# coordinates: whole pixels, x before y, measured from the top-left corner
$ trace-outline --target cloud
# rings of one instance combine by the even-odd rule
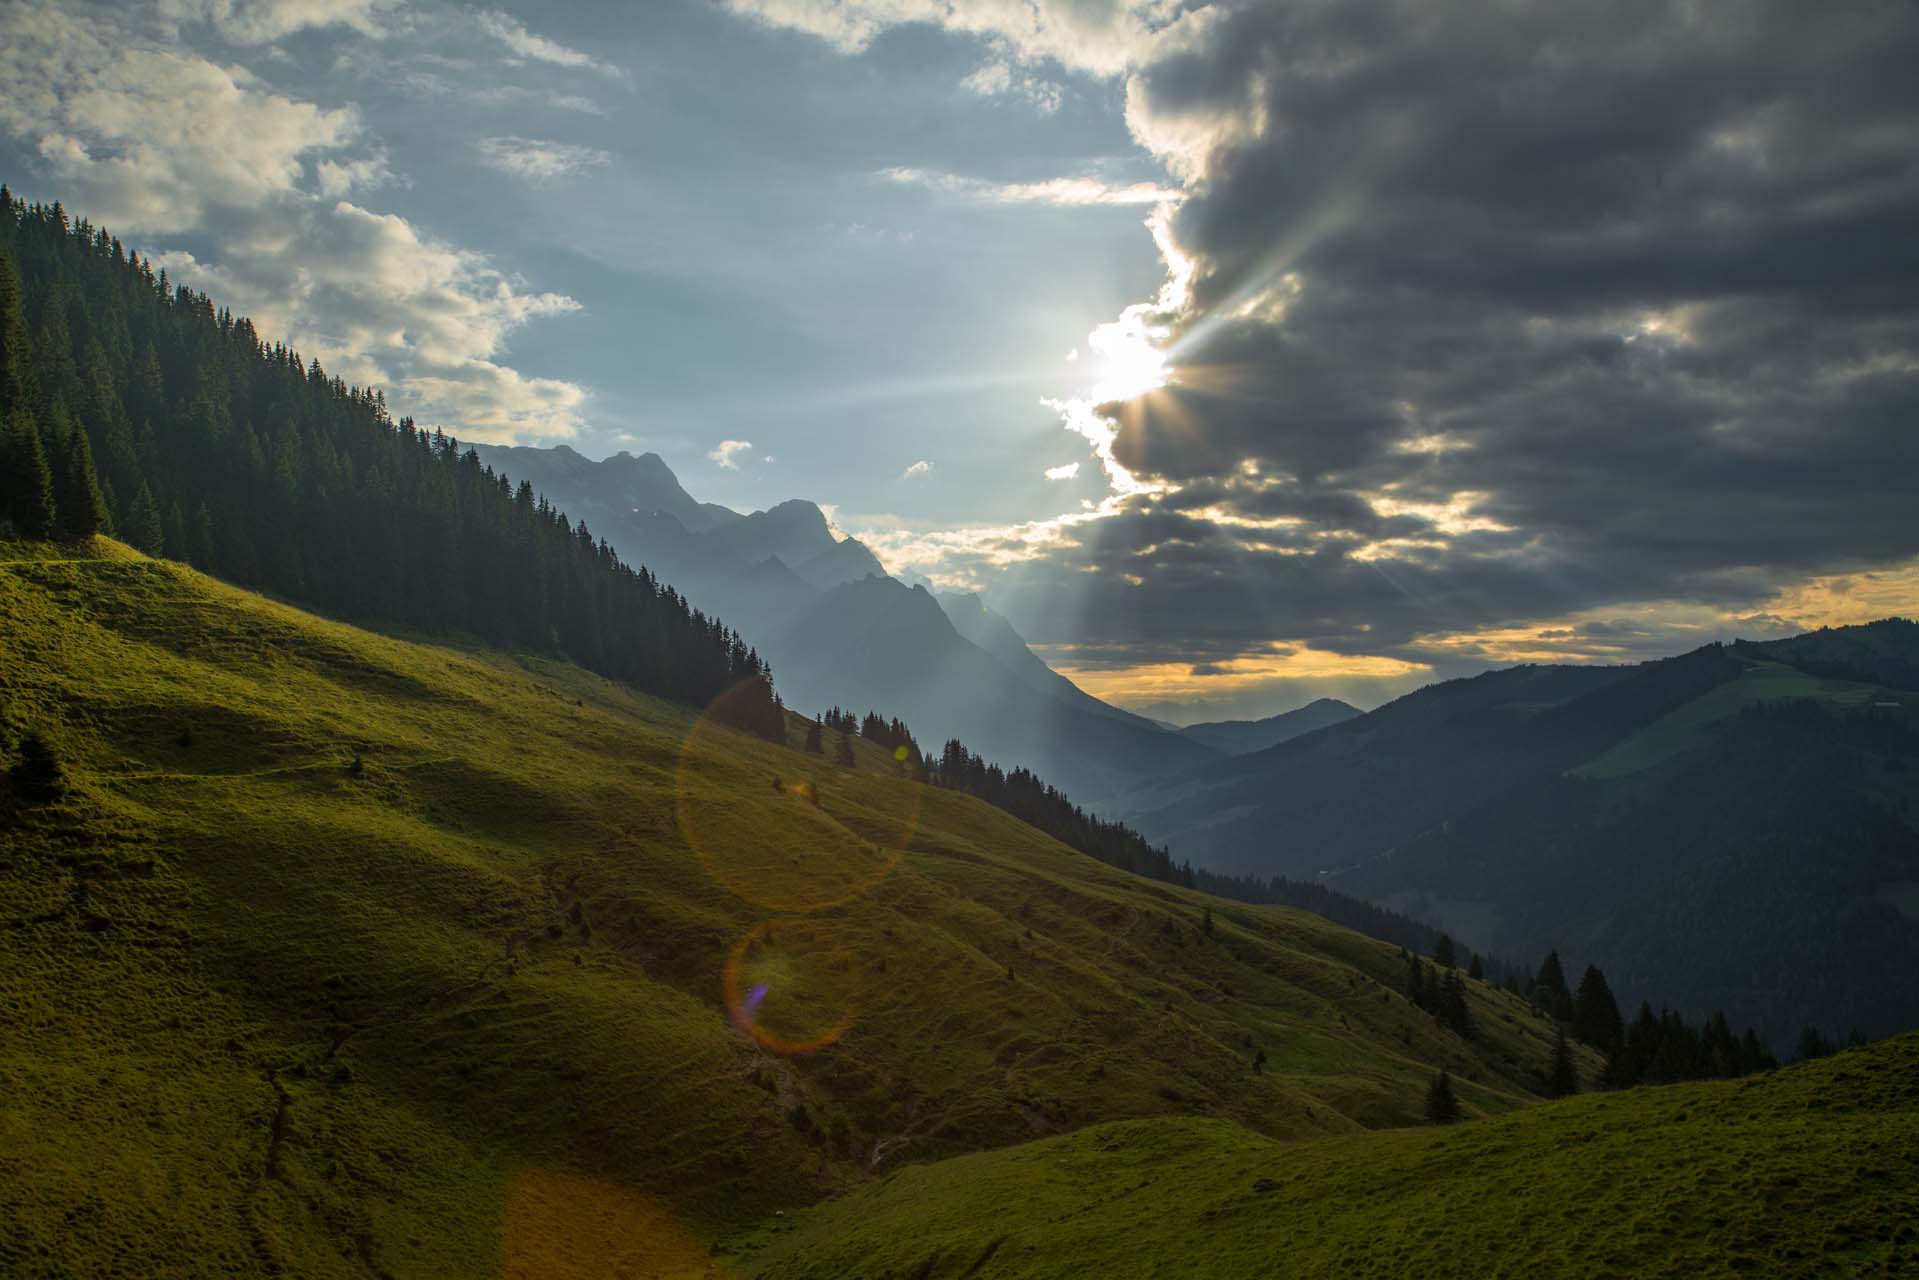
[[[1907,85],[1919,48],[1919,9],[1891,4],[1834,12],[1779,0],[1742,3],[1737,22],[1707,21],[1684,5],[1601,10],[1444,0],[1212,6],[1170,21],[1146,5],[775,4],[733,6],[857,50],[883,26],[917,21],[1002,42],[1016,60],[1044,57],[1066,8],[1126,37],[1061,65],[1123,83],[1131,134],[1182,181],[1183,199],[1157,204],[1151,223],[1167,283],[1113,322],[1165,356],[1164,386],[1055,402],[1107,471],[1111,495],[1088,511],[1008,529],[911,535],[915,568],[977,581],[1031,639],[1070,646],[1097,638],[1113,668],[1263,662],[1271,644],[1426,665],[1443,674],[1531,652],[1592,660],[1669,650],[1761,614],[1815,621],[1773,606],[1810,583],[1891,571],[1919,554],[1909,478],[1919,466],[1919,165],[1919,109]],[[1020,188],[906,168],[887,178],[986,203]],[[1879,604],[1897,612],[1899,576]]]
[[[720,468],[728,470],[738,470],[737,456],[751,451],[753,447],[752,442],[728,439],[722,441],[706,456]]]
[[[1066,480],[1076,478],[1082,463],[1074,461],[1046,469],[1043,473],[1045,479],[1051,481]]]
[[[909,465],[903,472],[901,479],[911,479],[928,475],[933,469],[933,464],[925,460],[918,460]]]
[[[505,46],[518,57],[563,67],[591,70],[607,76],[618,77],[624,74],[619,68],[597,61],[590,55],[531,32],[518,18],[499,10],[485,10],[474,15],[482,31]]]
[[[1189,11],[1166,0],[976,0],[970,3],[947,0],[721,0],[728,10],[764,25],[814,36],[847,54],[858,54],[888,27],[919,24],[982,39],[1004,59],[1029,64],[1051,60],[1070,70],[1105,76],[1115,75],[1140,62],[1154,49],[1177,46],[1211,21],[1204,9]]]
[[[609,153],[589,146],[508,136],[483,138],[475,144],[485,163],[499,170],[536,182],[547,182],[558,178],[578,176],[591,169],[608,165],[612,158]]]
[[[381,21],[398,8],[398,0],[158,0],[157,11],[161,17],[174,21],[208,24],[228,43],[246,45],[268,43],[306,29],[344,26],[375,39],[387,34]]]
[[[987,204],[1043,204],[1063,206],[1155,205],[1178,200],[1181,193],[1149,182],[1115,185],[1089,177],[1063,177],[1034,182],[998,183],[982,179],[909,167],[896,167],[880,170],[877,176],[888,182],[918,187]]]
[[[997,60],[984,63],[960,81],[961,88],[981,97],[1015,97],[1025,101],[1044,115],[1055,114],[1063,103],[1064,91],[1060,85],[1040,77],[1006,60]]]
[[[139,37],[63,7],[14,6],[0,15],[0,76],[10,87],[0,102],[0,130],[37,143],[36,177],[75,210],[127,239],[178,281],[203,289],[350,383],[383,385],[394,409],[476,440],[565,436],[576,430],[586,393],[574,383],[523,376],[498,360],[510,332],[535,319],[572,313],[579,304],[561,294],[529,292],[479,254],[449,244],[396,215],[378,213],[346,197],[397,179],[353,107],[326,108],[275,92],[257,77]],[[218,246],[214,257],[201,257],[179,243],[190,235]]]

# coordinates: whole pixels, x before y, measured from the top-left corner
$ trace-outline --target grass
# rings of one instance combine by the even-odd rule
[[[288,1274],[313,1277],[666,1273],[722,1267],[712,1244],[895,1170],[1127,1119],[1172,1118],[1258,1143],[1413,1124],[1431,1070],[1450,1067],[1469,1114],[1494,1115],[1530,1105],[1549,1054],[1550,1027],[1505,994],[1471,983],[1478,1038],[1462,1041],[1404,1001],[1395,951],[1303,913],[1225,903],[1109,870],[973,799],[898,779],[884,753],[861,743],[855,771],[733,733],[555,660],[391,637],[328,621],[99,539],[73,548],[0,543],[0,766],[29,728],[44,732],[66,767],[67,792],[52,805],[0,804],[0,1272],[19,1276]],[[728,1017],[728,957],[739,989],[770,991],[751,1016]]]
[[[1070,1135],[896,1172],[868,1187],[733,1242],[747,1274],[766,1278],[953,1277],[1362,1277],[1631,1276],[1714,1277],[1895,1276],[1919,1273],[1919,1036],[1908,1036],[1762,1077],[1582,1097],[1442,1130],[1409,1130],[1281,1142],[1214,1119],[1171,1118],[1092,1126]]]

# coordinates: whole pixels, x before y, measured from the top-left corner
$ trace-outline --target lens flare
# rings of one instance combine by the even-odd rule
[[[763,1047],[786,1056],[810,1054],[837,1042],[852,1026],[864,984],[857,951],[831,923],[813,917],[765,922],[748,933],[729,953],[723,973],[723,997],[733,1024]]]
[[[772,913],[806,914],[840,905],[876,886],[895,868],[918,825],[922,784],[911,780],[909,763],[894,761],[884,782],[870,765],[849,771],[798,753],[751,750],[752,739],[729,725],[729,695],[723,695],[693,727],[682,746],[676,773],[676,817],[685,842],[715,879],[744,900]]]

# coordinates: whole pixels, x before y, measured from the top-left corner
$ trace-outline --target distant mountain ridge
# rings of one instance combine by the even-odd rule
[[[797,706],[872,705],[904,719],[922,738],[922,748],[935,752],[952,736],[1005,766],[1025,765],[1076,797],[1106,795],[1139,779],[1199,767],[1217,757],[1211,750],[1107,708],[1103,715],[1091,697],[1049,696],[964,636],[932,593],[877,576],[837,586],[762,644],[783,694]]]
[[[1322,698],[1301,707],[1256,721],[1235,720],[1192,724],[1179,730],[1181,735],[1230,755],[1247,754],[1359,716],[1359,710],[1338,699]]]
[[[1088,803],[1141,781],[1202,766],[1219,754],[1214,748],[1088,695],[1037,657],[1007,621],[974,596],[906,587],[888,575],[879,557],[856,539],[837,537],[819,506],[797,498],[748,515],[695,500],[658,455],[617,455],[596,464],[564,446],[552,450],[478,445],[481,459],[517,482],[525,479],[626,558],[645,565],[699,607],[728,620],[773,666],[777,687],[790,706],[815,714],[834,704],[902,717],[930,750],[954,736],[1005,767],[1026,766]]]

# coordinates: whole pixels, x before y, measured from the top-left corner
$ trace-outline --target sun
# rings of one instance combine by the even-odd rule
[[[1100,377],[1091,390],[1091,398],[1097,403],[1130,399],[1166,385],[1171,374],[1162,347],[1154,340],[1156,335],[1139,308],[1130,308],[1118,319],[1100,326],[1089,335],[1088,345],[1100,360]]]

